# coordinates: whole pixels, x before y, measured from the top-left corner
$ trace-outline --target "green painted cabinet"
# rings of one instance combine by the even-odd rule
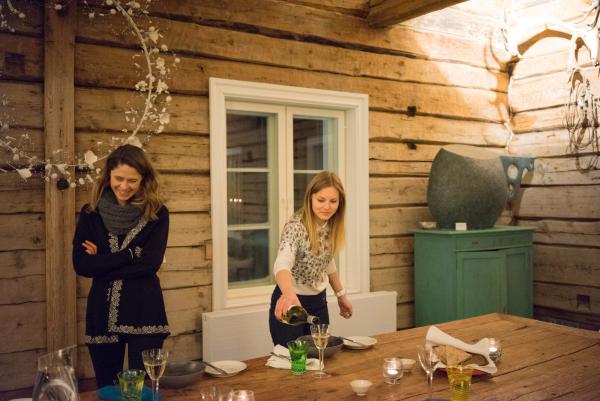
[[[499,226],[491,229],[464,231],[442,230],[414,230],[415,240],[415,325],[420,326],[496,312],[532,317],[533,311],[532,242],[533,229],[521,227]]]

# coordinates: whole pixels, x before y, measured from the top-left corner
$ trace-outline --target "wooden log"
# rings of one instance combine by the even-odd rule
[[[584,329],[597,331],[600,330],[600,318],[597,316],[587,314],[570,312],[555,309],[535,306],[534,309],[534,315],[535,319],[563,325],[567,325]]]
[[[194,333],[182,334],[175,336],[169,336],[165,341],[164,347],[170,349],[169,360],[176,361],[187,361],[202,358],[202,335],[199,331]]]
[[[212,290],[210,286],[199,287],[168,290],[163,291],[169,324],[170,330],[172,335],[177,335],[183,333],[189,333],[201,330],[202,313],[212,309]]]
[[[341,1],[337,0],[286,0],[286,2],[296,4],[309,6],[315,8],[362,17],[366,16],[368,12],[368,3],[364,0],[345,0]]]
[[[118,131],[132,128],[132,124],[125,122],[125,111],[133,107],[139,110],[143,110],[143,99],[138,92],[121,90],[109,90],[90,88],[76,88],[76,117],[75,122],[77,130],[109,130]],[[171,117],[170,122],[165,128],[165,132],[174,133],[208,133],[208,106],[206,98],[202,98],[180,95],[173,95],[168,107],[168,111]]]
[[[46,347],[46,302],[29,302],[15,305],[0,305],[0,310],[3,317],[4,321],[0,328],[0,335],[5,341],[0,342],[0,355],[5,354],[36,349],[42,349]],[[33,381],[33,376],[29,379]]]
[[[464,0],[426,0],[418,2],[403,0],[369,0],[370,5],[367,20],[371,26],[379,28],[387,28],[402,22],[443,9],[463,1]]]
[[[391,254],[370,255],[370,268],[372,271],[376,269],[383,269],[392,267],[411,266],[414,264],[414,255],[411,253],[395,253]]]
[[[600,177],[600,170],[578,171],[578,161],[580,166],[588,166],[592,161],[595,156],[583,156],[578,159],[573,157],[565,158],[539,158],[534,161],[534,170],[525,175],[522,183],[529,185],[593,185],[599,183]]]
[[[419,82],[507,92],[508,86],[508,76],[502,72],[489,70],[474,66],[443,61],[425,60],[396,55],[367,52],[343,48],[276,38],[218,28],[164,21],[183,35],[203,38],[203,40],[185,43],[185,52],[198,54],[204,57],[179,57],[181,62],[170,71],[167,82],[171,93],[206,94],[208,77],[221,74],[226,70],[241,76],[244,66],[252,69],[254,75],[260,76],[261,68],[256,64],[310,71],[320,71],[352,77],[368,77],[407,82]],[[87,44],[77,44],[77,84],[83,86],[94,86],[127,89],[131,88],[147,73],[131,67],[131,59],[139,52],[132,50]],[[167,64],[171,66],[173,57],[164,56]],[[207,56],[224,59],[232,61],[206,59]],[[115,71],[118,73],[107,75],[104,71]],[[269,49],[269,51],[256,51],[256,49]],[[311,57],[298,56],[310,53]],[[337,60],[346,60],[342,64]]]
[[[39,213],[44,211],[44,185],[42,180],[37,177],[33,177],[27,181],[22,179],[17,173],[12,172],[8,173],[0,173],[0,213],[4,214],[15,213]]]
[[[385,235],[404,235],[409,234],[409,230],[417,228],[419,221],[434,221],[427,207],[396,207],[392,208],[379,208],[370,210],[370,236]]]
[[[600,244],[600,223],[596,222],[569,221],[545,219],[546,220],[528,220],[518,219],[517,226],[535,227],[534,238],[535,243],[563,245],[570,245],[596,247]]]
[[[415,327],[414,318],[414,302],[410,302],[408,303],[402,303],[397,306],[397,330]]]
[[[369,206],[384,206],[408,204],[427,204],[427,192],[428,178],[415,178],[403,177],[399,178],[383,177],[371,177],[369,180]]]
[[[245,2],[229,1],[214,1],[199,3],[186,0],[171,4],[152,3],[150,11],[162,15],[168,15],[173,19],[179,19],[199,25],[208,25],[206,21],[212,21],[214,25],[237,27],[237,31],[242,27],[251,32],[263,32],[270,36],[292,37],[302,41],[323,42],[340,46],[365,50],[375,50],[379,52],[412,54],[422,58],[438,60],[450,60],[491,69],[504,69],[508,60],[502,60],[490,50],[488,44],[444,34],[416,31],[400,25],[388,30],[372,30],[364,19],[309,7],[270,0],[249,0]],[[191,36],[177,29],[183,23],[169,24],[154,17],[152,21],[169,31],[169,47],[176,51],[190,52],[190,47],[198,45],[187,39]],[[119,41],[133,45],[132,37],[117,38],[101,24],[80,24],[78,35],[87,39],[113,42]],[[111,26],[108,20],[105,26]]]
[[[501,49],[504,44],[500,40],[500,25],[498,19],[499,14],[494,15],[489,14],[489,10],[483,10],[487,7],[469,7],[461,8],[460,6],[469,2],[462,2],[455,5],[414,18],[403,22],[402,25],[412,28],[419,31],[428,31],[448,34],[480,42],[484,42]]]
[[[565,128],[556,130],[539,132],[534,132],[519,134],[514,136],[509,144],[508,148],[509,154],[521,155],[525,155],[533,157],[546,157],[567,155],[569,151],[569,133]]]
[[[512,110],[517,113],[529,110],[561,106],[566,103],[568,99],[570,86],[568,81],[569,73],[564,71],[537,76],[512,81],[511,89],[509,95],[509,100]],[[584,77],[590,77],[590,88],[594,94],[600,90],[600,81],[593,78],[597,68],[592,66],[581,70]]]
[[[20,18],[18,13],[8,12],[7,9],[7,5],[4,6],[4,16],[6,20],[6,25],[0,28],[4,32],[14,34],[27,34],[30,36],[39,36],[43,35],[44,23],[44,3],[31,3],[13,2],[13,7],[16,6],[15,9],[24,14],[24,18]]]
[[[211,223],[210,216],[206,213],[174,213],[170,215],[170,228],[169,233],[168,246],[195,246],[202,245],[206,241],[210,239],[212,235],[211,230]]]
[[[27,388],[31,388],[37,369],[37,358],[47,352],[43,349],[30,350],[12,353],[0,353],[0,369],[3,373],[0,377],[0,388],[4,390],[10,390]]]
[[[370,238],[369,243],[369,247],[370,255],[376,255],[392,253],[412,253],[414,248],[414,238],[411,234],[411,236],[396,237],[374,238]]]
[[[509,136],[506,129],[502,124],[476,121],[444,119],[426,116],[418,116],[410,117],[405,114],[388,113],[373,111],[369,113],[369,136],[371,140],[395,140],[406,142],[443,143],[457,143],[471,145],[505,147]]]
[[[0,252],[0,279],[10,279],[35,275],[41,275],[45,273],[45,256],[43,251],[39,250],[22,250],[20,251],[6,251]]]
[[[166,205],[171,213],[180,212],[195,212],[199,211],[208,212],[210,207],[209,178],[204,176],[181,174],[171,174],[165,173],[159,175],[159,182],[161,186],[161,193]],[[77,210],[80,210],[85,204],[90,202],[92,188],[91,184],[84,187],[80,187],[77,193]]]
[[[561,48],[557,51],[537,56],[530,56],[514,62],[511,74],[511,79],[518,80],[531,77],[537,75],[544,74],[567,73],[566,61],[568,60],[570,49]],[[591,67],[591,60],[589,51],[586,47],[582,46],[577,49],[576,55],[579,65],[589,71],[586,67]]]
[[[385,143],[371,142],[369,145],[369,156],[370,160],[395,161],[408,161],[410,162],[421,161],[431,162],[435,157],[441,146],[435,145],[406,143]]]
[[[42,302],[46,300],[46,278],[44,274],[40,274],[7,279],[0,279],[0,305],[21,304],[27,302]]]
[[[600,191],[598,186],[563,186],[559,187],[536,187],[522,188],[515,202],[513,202],[515,216],[519,218],[522,217],[530,217],[551,218],[596,219],[600,218],[600,207],[597,201]]]
[[[144,147],[148,156],[156,169],[165,172],[182,172],[205,173],[209,171],[209,139],[207,135],[188,135],[166,134],[162,133],[159,135],[153,135],[149,142]],[[87,150],[94,150],[98,155],[97,146],[98,142],[108,145],[112,143],[119,144],[122,140],[126,139],[127,135],[120,132],[107,133],[83,131],[79,131],[76,136],[76,148],[79,154],[83,154]]]
[[[534,248],[535,261],[534,280],[539,282],[588,286],[600,287],[600,248],[591,248],[542,245],[536,244]]]
[[[600,315],[600,287],[575,286],[534,282],[534,305],[538,306],[594,315]]]
[[[0,81],[0,92],[3,96],[3,101],[5,105],[4,109],[7,115],[3,120],[13,127],[22,127],[34,129],[42,129],[44,124],[43,105],[43,86],[39,83],[12,82],[4,81]]]
[[[75,227],[75,191],[60,190],[54,182],[47,182],[45,191],[46,271],[46,307],[47,349],[51,352],[72,344],[76,341],[77,330],[76,323],[76,282],[71,257],[72,243]],[[44,24],[44,107],[45,155],[47,160],[52,160],[59,149],[68,161],[73,159],[75,149],[74,128],[74,55],[77,3],[72,3],[61,12],[46,9]]]
[[[20,80],[27,81],[38,81],[42,79],[43,53],[43,41],[38,38],[4,33],[0,33],[0,70],[2,79]]]
[[[431,162],[402,162],[382,160],[369,160],[369,169],[371,176],[428,176],[431,169]]]
[[[161,271],[179,271],[211,268],[211,264],[206,255],[206,246],[198,246],[196,247],[168,247],[165,254],[165,261],[161,267]]]
[[[510,121],[511,129],[516,133],[524,133],[534,131],[554,130],[563,128],[563,120],[562,107],[556,107],[554,108],[546,109],[516,113]]]
[[[17,250],[38,250],[45,249],[45,222],[44,215],[40,214],[16,214],[12,215],[0,215],[0,227],[13,227],[10,231],[4,230],[0,230],[0,251]]]
[[[397,302],[400,303],[414,301],[414,287],[413,283],[414,279],[414,268],[411,266],[402,267],[371,270],[371,291],[395,291],[398,293]]]

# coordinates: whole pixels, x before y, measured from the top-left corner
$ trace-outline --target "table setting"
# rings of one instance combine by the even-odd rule
[[[567,400],[600,399],[600,391],[595,377],[588,372],[600,370],[600,333],[559,326],[524,318],[498,314],[491,314],[456,321],[380,334],[372,337],[378,341],[367,349],[352,349],[344,343],[341,349],[324,360],[324,370],[329,376],[318,380],[313,374],[319,367],[319,359],[307,357],[305,371],[301,374],[294,373],[286,357],[291,355],[287,346],[273,349],[273,353],[284,357],[269,355],[243,361],[248,367],[232,377],[215,377],[205,374],[193,383],[177,389],[161,388],[161,394],[172,401],[195,401],[202,398],[210,386],[219,386],[231,389],[252,391],[255,400],[324,401],[344,400],[409,401],[465,399],[472,401],[506,400],[535,401],[556,398]],[[489,348],[486,356],[477,367],[496,372],[477,376],[472,366],[464,366],[455,372],[432,351],[435,346],[452,346],[467,353],[480,352],[485,356],[485,338]],[[401,358],[402,376],[393,384],[387,383],[384,374],[385,358]],[[431,365],[431,387],[427,371],[422,367],[417,347],[428,349],[430,345]],[[96,401],[96,393],[83,393],[81,401]],[[344,337],[359,340],[350,333],[344,333]],[[550,371],[553,379],[547,380]],[[338,334],[333,330],[331,336]]]

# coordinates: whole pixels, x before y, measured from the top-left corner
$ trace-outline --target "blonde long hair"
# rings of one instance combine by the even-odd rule
[[[312,179],[306,189],[303,201],[303,205],[299,211],[302,222],[307,230],[311,247],[311,251],[314,255],[318,255],[319,245],[317,218],[314,213],[312,207],[312,195],[318,192],[325,188],[332,187],[336,189],[339,193],[338,208],[334,215],[328,221],[330,225],[330,232],[329,236],[331,243],[332,255],[336,255],[345,243],[345,227],[344,222],[346,201],[344,188],[339,177],[331,171],[322,171]]]
[[[157,179],[158,175],[145,153],[141,148],[129,144],[125,144],[114,150],[108,157],[102,175],[95,184],[93,190],[90,210],[95,211],[103,192],[107,187],[110,191],[110,179],[111,171],[121,165],[127,165],[135,169],[142,177],[139,190],[129,202],[143,210],[143,215],[146,219],[153,220],[157,219],[157,213],[163,204],[159,195],[159,185]]]

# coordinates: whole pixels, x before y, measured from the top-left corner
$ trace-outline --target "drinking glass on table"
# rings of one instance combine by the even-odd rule
[[[153,401],[158,401],[159,381],[165,369],[169,353],[169,351],[158,348],[150,349],[142,351],[142,358],[147,373],[152,382],[153,392]]]
[[[315,376],[319,378],[324,378],[330,376],[324,370],[324,364],[323,359],[324,355],[324,351],[327,346],[329,338],[331,334],[329,324],[313,324],[310,328],[312,337],[315,345],[318,350],[319,356],[319,371],[315,372]]]
[[[431,396],[433,380],[433,376],[435,369],[436,361],[434,360],[435,355],[432,348],[427,348],[421,345],[417,346],[418,358],[421,365],[427,376],[429,397],[430,398]]]
[[[255,401],[254,392],[250,390],[237,390],[232,392],[231,401]]]
[[[233,392],[232,388],[227,386],[211,384],[211,385],[201,387],[199,391],[200,400],[205,401],[231,401]]]

